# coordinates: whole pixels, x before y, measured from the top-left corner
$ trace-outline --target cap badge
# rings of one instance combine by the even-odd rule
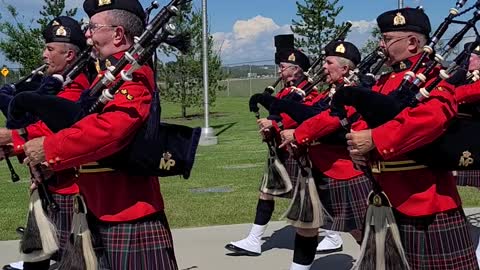
[[[335,52],[339,53],[344,54],[346,50],[343,44],[341,44],[336,47]]]
[[[404,16],[399,12],[398,12],[395,17],[393,23],[394,26],[400,25],[404,25],[406,24],[406,20]]]
[[[109,5],[111,4],[111,0],[98,0],[98,4],[99,8],[100,6]]]
[[[67,36],[67,33],[64,27],[62,26],[58,27],[58,28],[55,33],[56,36],[60,36],[65,37]]]
[[[293,53],[289,55],[288,60],[289,61],[295,62],[296,60],[295,54]]]
[[[476,52],[480,52],[480,46],[478,46],[473,50]]]
[[[58,22],[58,21],[54,20],[52,24],[52,26],[57,26],[61,24]]]
[[[400,61],[399,67],[401,70],[405,70],[407,67],[407,65],[402,61],[401,63]]]

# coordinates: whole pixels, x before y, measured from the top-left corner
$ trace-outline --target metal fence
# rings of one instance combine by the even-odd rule
[[[226,86],[226,91],[221,93],[217,93],[219,96],[240,97],[250,96],[255,93],[263,92],[266,87],[273,84],[278,77],[278,70],[273,58],[269,60],[263,60],[251,62],[237,63],[226,65],[223,67],[223,71],[227,74],[227,78],[219,83]]]
[[[263,92],[266,87],[273,84],[277,78],[272,76],[268,78],[250,78],[244,79],[240,78],[236,79],[229,79],[221,81],[219,84],[226,85],[226,92],[216,93],[220,96],[235,97],[243,97],[250,96],[255,93]]]

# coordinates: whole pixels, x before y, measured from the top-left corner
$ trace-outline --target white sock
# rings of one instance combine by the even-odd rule
[[[338,232],[329,230],[325,230],[326,233],[324,238],[322,240],[318,245],[317,247],[317,251],[327,250],[332,249],[340,248],[343,244],[343,240]]]
[[[10,263],[10,266],[14,268],[21,269],[23,269],[23,261],[20,261],[16,262]]]
[[[479,242],[476,248],[476,253],[477,261],[479,264],[480,267],[480,239]]]
[[[309,270],[311,268],[312,264],[308,265],[302,265],[292,262],[290,269],[291,270]]]
[[[261,253],[261,242],[260,244],[261,239],[264,234],[267,227],[267,225],[261,225],[253,224],[253,225],[249,234],[246,238],[239,241],[233,242],[231,242],[231,244],[246,250],[257,253]]]

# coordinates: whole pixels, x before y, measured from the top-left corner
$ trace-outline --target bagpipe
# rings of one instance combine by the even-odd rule
[[[179,14],[178,6],[182,5],[186,0],[172,0],[169,4],[162,8],[147,26],[142,35],[134,40],[134,44],[116,64],[114,68],[108,69],[99,80],[95,82],[89,90],[84,91],[78,102],[73,102],[49,95],[43,95],[33,92],[28,92],[17,95],[12,101],[9,110],[9,119],[15,125],[15,119],[20,119],[29,113],[39,118],[54,132],[67,128],[87,115],[95,113],[101,113],[105,105],[114,98],[115,93],[120,89],[124,82],[133,80],[133,73],[149,61],[159,45],[165,43],[178,49],[183,50],[188,48],[183,36],[171,37],[175,32],[175,25],[168,23],[170,18]],[[182,175],[186,180],[190,175],[200,135],[200,128],[192,128],[172,124],[160,123],[160,115],[161,111],[158,91],[154,89],[149,117],[130,144],[119,152],[97,162],[103,166],[125,171],[135,175],[163,176]],[[22,128],[19,125],[11,128]]]
[[[271,132],[264,136],[263,141],[267,143],[269,152],[265,168],[260,187],[261,192],[273,195],[282,195],[291,191],[292,187],[291,180],[289,175],[283,164],[289,157],[288,153],[278,148],[279,143]],[[323,62],[323,56],[320,56],[314,63],[295,80],[287,83],[288,91],[282,98],[282,100],[290,100],[296,102],[303,102],[304,98],[315,90],[314,86],[324,80],[325,76],[321,67],[319,72],[318,68]],[[254,113],[258,120],[260,117],[258,103],[269,111],[271,103],[278,99],[272,96],[277,85],[283,80],[281,76],[270,86],[266,87],[263,93],[253,94],[249,100],[249,110]],[[333,41],[344,39],[352,24],[348,21],[337,35]],[[293,49],[293,39],[290,44],[282,44],[288,49]],[[281,121],[277,121],[280,128],[284,128]],[[277,52],[286,48],[277,46]],[[280,119],[274,119],[269,116],[268,120],[282,120]]]
[[[467,75],[466,80],[466,84],[470,84],[475,82],[479,80],[480,78],[480,70],[473,70],[475,71],[468,72]]]
[[[474,99],[476,100],[461,102],[459,100],[458,107],[458,117],[471,118],[469,119],[478,120],[480,119],[480,105],[477,99]],[[467,74],[466,80],[464,85],[469,85],[477,82],[480,78],[480,74],[479,70],[470,71]]]
[[[430,84],[420,87],[426,82],[426,78],[437,69],[442,60],[446,58],[463,37],[468,30],[475,27],[475,23],[480,19],[480,0],[474,5],[478,8],[472,19],[465,23],[465,27],[452,38],[441,56],[437,54],[433,61],[429,62],[423,72],[416,75],[415,80],[409,71],[404,80],[398,89],[387,95],[382,94],[358,87],[346,87],[335,96],[333,102],[336,109],[346,105],[353,106],[369,125],[369,127],[374,128],[392,119],[407,107],[415,107],[424,100],[429,98],[431,92],[444,80],[455,87],[465,83],[468,67],[468,59],[474,48],[480,44],[479,38],[468,47],[462,51],[446,69],[441,69],[437,77]],[[430,144],[408,154],[409,157],[418,163],[433,168],[437,168],[445,170],[480,170],[480,143],[473,137],[480,129],[480,122],[471,118],[457,117],[452,120],[444,134]]]
[[[26,91],[19,92],[11,96],[7,105],[7,111],[4,113],[7,118],[6,127],[10,129],[15,129],[25,127],[38,121],[38,118],[30,113],[26,113],[21,117],[14,118],[10,117],[8,110],[11,101],[15,96],[24,92],[28,92],[30,93],[34,92],[39,95],[56,95],[67,85],[73,82],[77,76],[78,76],[83,72],[89,76],[87,77],[96,77],[97,73],[94,69],[93,64],[95,60],[91,53],[92,45],[88,45],[76,58],[73,62],[69,64],[61,74],[53,74],[49,76],[44,76],[40,84],[37,88],[32,88]]]
[[[312,165],[309,159],[307,149],[293,146],[291,148],[290,158],[294,159],[299,169],[296,184],[293,188],[292,200],[284,215],[289,223],[298,228],[306,228],[304,229],[319,228],[324,222],[324,216],[322,210],[322,204],[316,188],[315,180],[312,173]],[[280,113],[276,114],[272,113],[278,106],[274,105],[285,102],[285,104],[293,104],[292,107],[303,107],[302,103],[305,97],[309,95],[311,91],[315,90],[316,85],[325,81],[326,75],[323,68],[316,68],[324,63],[325,53],[314,62],[310,68],[299,81],[307,80],[309,82],[303,86],[303,88],[298,90],[294,88],[289,94],[279,99],[275,98],[270,95],[265,94],[259,98],[259,103],[263,105],[270,113],[268,119],[277,121],[282,129]],[[347,23],[337,36],[332,41],[344,40],[352,23]],[[300,122],[296,117],[292,117],[295,121]]]
[[[11,84],[7,84],[3,85],[0,89],[0,109],[7,118],[8,106],[13,96],[24,91],[31,91],[36,89],[40,86],[42,81],[44,77],[43,73],[48,66],[47,64],[43,64],[34,70],[26,76],[25,76],[15,83]]]
[[[349,71],[349,76],[345,77],[342,84],[338,85],[333,84],[329,94],[326,98],[317,101],[314,105],[309,106],[296,102],[290,100],[278,99],[272,101],[269,112],[271,118],[279,119],[281,113],[286,113],[296,122],[300,124],[306,120],[330,108],[331,101],[336,92],[343,87],[351,85],[360,85],[366,87],[371,87],[375,82],[375,76],[379,71],[385,62],[386,58],[383,52],[378,48],[377,48],[363,59],[354,70]]]
[[[323,52],[312,64],[308,70],[303,72],[303,74],[296,80],[291,82],[286,86],[290,87],[289,93],[281,98],[284,100],[291,100],[297,102],[303,102],[304,98],[317,88],[315,87],[324,81],[326,77],[322,66],[324,61],[325,55]],[[281,78],[278,78],[273,87],[271,86],[267,87],[263,93],[258,93],[251,96],[249,100],[249,107],[250,111],[256,114],[259,112],[258,104],[261,104],[265,109],[270,110],[271,105],[277,98],[272,95],[276,86],[281,82]],[[344,40],[352,25],[348,20],[336,35],[329,43],[332,43],[339,40]],[[297,87],[306,80],[307,84],[302,87]]]
[[[20,243],[20,249],[22,260],[29,262],[34,262],[44,260],[49,258],[59,249],[55,226],[51,221],[44,210],[48,209],[51,212],[56,212],[60,209],[48,188],[48,184],[55,176],[48,178],[43,175],[41,166],[37,165],[34,167],[30,167],[31,176],[40,180],[37,186],[39,187],[33,191],[30,196],[29,209],[26,227]],[[93,61],[90,55],[91,45],[76,58],[76,60],[67,67],[62,74],[43,77],[39,84],[30,86],[22,91],[15,91],[8,99],[7,105],[10,106],[11,102],[16,96],[29,93],[34,93],[41,96],[50,95],[55,95],[66,85],[73,81],[80,73],[84,71],[87,65]],[[18,132],[27,142],[28,138],[25,127],[37,121],[37,117],[28,113],[14,123],[14,126],[22,125],[23,128],[19,128]],[[11,127],[12,123],[7,110],[6,114],[7,118],[7,127]],[[61,83],[58,78],[66,78],[65,84],[62,79]],[[38,69],[31,73],[36,74]],[[47,67],[46,64],[41,67]]]
[[[12,96],[18,93],[29,90],[38,88],[43,77],[43,73],[47,66],[48,65],[44,64],[39,67],[35,69],[30,73],[22,78],[14,84],[7,84],[3,85],[0,89],[0,109],[6,118],[8,114],[8,106],[11,100]],[[11,162],[9,158],[11,150],[8,146],[2,146],[3,150],[5,154],[5,159],[7,163],[7,166],[11,174],[11,178],[12,182],[16,182],[21,179],[15,171]]]
[[[271,132],[262,139],[267,144],[268,152],[267,160],[262,178],[260,183],[259,192],[276,196],[280,196],[289,193],[292,189],[292,182],[283,162],[288,158],[288,153],[278,149],[278,141],[274,138]],[[277,85],[282,81],[282,77],[280,77],[271,85],[266,87],[264,91],[265,95],[272,95]],[[256,119],[261,119],[257,102],[250,102],[250,111],[255,114]]]
[[[268,154],[264,172],[259,189],[263,193],[277,196],[289,193],[292,188],[292,183],[288,172],[283,164],[289,157],[288,153],[278,148],[279,142],[272,132],[264,133],[263,140],[268,145]],[[259,104],[268,109],[272,100],[274,100],[273,94],[278,84],[283,81],[281,76],[270,86],[266,87],[262,93],[252,95],[249,100],[249,110],[255,114],[256,119],[260,119],[260,112]],[[285,87],[289,87],[288,92],[283,98],[297,100],[301,102],[305,96],[309,94],[304,92],[299,85],[307,86],[310,82],[306,81],[310,73],[323,61],[317,61],[306,70],[297,79],[284,84]],[[276,64],[279,64],[279,59],[277,59],[277,55],[285,50],[289,51],[294,49],[293,36],[285,42],[275,39],[276,54]],[[281,91],[287,91],[286,89]]]
[[[433,35],[428,44],[423,49],[423,53],[410,72],[407,72],[398,89],[386,95],[381,94],[364,87],[346,87],[337,92],[332,99],[331,114],[339,117],[341,124],[346,130],[350,130],[351,122],[347,118],[345,105],[353,106],[356,110],[372,128],[382,124],[392,119],[405,108],[416,106],[428,97],[431,92],[444,80],[448,80],[448,83],[455,85],[464,80],[468,66],[467,60],[471,51],[474,47],[470,47],[467,52],[461,53],[448,68],[440,71],[438,77],[427,86],[421,87],[438,70],[441,63],[451,52],[468,30],[472,28],[478,19],[478,9],[472,19],[465,23],[465,27],[452,38],[444,48],[443,54],[436,54],[433,61],[427,64],[422,73],[415,74],[423,66],[426,59],[431,57],[433,48],[452,22],[454,18],[474,8],[479,8],[478,3],[473,7],[461,13],[457,10],[463,7],[466,1],[457,1],[455,8],[450,9],[449,14]],[[388,196],[383,191],[379,184],[375,179],[371,168],[367,166],[359,166],[372,183],[373,190],[368,197],[368,206],[365,223],[365,229],[359,257],[352,269],[385,269],[385,265],[397,265],[399,269],[410,269],[401,241],[399,232]],[[413,156],[425,154],[425,148],[410,154]],[[445,158],[440,155],[436,158]]]
[[[53,74],[52,76],[48,76],[42,81],[42,85],[38,88],[37,93],[44,94],[55,95],[63,89],[63,87],[69,84],[79,75],[86,70],[90,76],[97,75],[92,69],[91,64],[93,64],[95,60],[92,54],[92,44],[87,44],[87,46],[77,57],[61,74]]]
[[[315,184],[315,180],[312,174],[311,162],[308,158],[308,149],[296,145],[292,145],[293,152],[301,171],[301,175],[298,179],[297,184],[294,189],[294,193],[292,201],[285,215],[290,223],[296,227],[305,228],[314,228],[323,224],[323,216],[321,212],[321,202]],[[335,96],[336,90],[330,92],[329,95],[320,100],[315,104],[309,106],[295,102],[281,100],[277,100],[272,103],[270,109],[270,114],[276,114],[275,118],[280,118],[280,113],[285,113],[294,119],[297,123],[301,123],[310,118],[330,108],[331,97]],[[357,66],[355,70],[349,72],[349,76],[343,79],[345,84],[359,84],[362,80],[371,85],[375,75],[383,65],[386,59],[381,50],[377,48],[360,62]],[[322,143],[335,144],[346,144],[345,136],[346,130],[341,129],[320,139]],[[339,89],[344,85],[338,85]]]
[[[37,122],[38,118],[30,113],[24,114],[21,118],[13,119],[9,116],[9,107],[12,101],[16,96],[28,93],[35,93],[39,95],[56,95],[63,87],[71,82],[84,71],[88,64],[92,63],[93,59],[91,55],[91,46],[89,46],[60,74],[55,74],[51,76],[43,76],[43,72],[48,66],[48,64],[44,64],[30,73],[30,74],[11,86],[15,90],[8,95],[1,95],[0,103],[0,107],[7,119],[6,127],[10,129],[18,129],[19,134],[27,141],[28,137],[24,128],[33,123]],[[54,212],[59,208],[48,189],[43,182],[39,184],[40,196],[45,206]],[[15,182],[19,180],[18,176],[15,172],[9,159],[6,158],[7,164],[12,176],[12,181]],[[38,166],[35,170],[42,171]],[[8,155],[11,153],[5,153]],[[30,168],[34,170],[35,168]]]

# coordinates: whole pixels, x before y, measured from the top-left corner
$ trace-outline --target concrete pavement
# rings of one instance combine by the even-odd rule
[[[262,247],[262,255],[258,257],[244,257],[232,256],[224,247],[227,243],[241,239],[249,232],[251,224],[243,224],[196,228],[177,229],[172,230],[177,258],[180,270],[226,270],[253,270],[257,269],[268,270],[272,269],[279,270],[288,270],[293,256],[293,249],[294,229],[283,222],[272,222],[267,229]],[[343,251],[326,255],[317,255],[312,270],[318,270],[333,269],[337,270],[350,269],[359,252],[359,246],[349,234],[341,234],[344,241]],[[0,243],[0,266],[18,259],[18,241],[5,241]],[[465,211],[471,222],[476,227],[472,227],[472,234],[477,244],[480,233],[480,208],[470,208]]]

